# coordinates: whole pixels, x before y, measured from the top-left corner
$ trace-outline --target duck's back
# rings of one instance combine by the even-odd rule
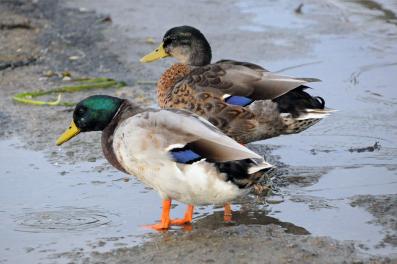
[[[189,110],[205,118],[220,129],[226,134],[241,143],[247,143],[277,136],[284,134],[297,133],[304,130],[319,121],[323,117],[329,113],[324,111],[324,101],[311,96],[304,91],[306,83],[317,79],[303,79],[277,75],[269,72],[255,64],[227,60],[199,67],[193,67],[181,64],[175,64],[164,73],[158,83],[157,91],[159,105],[163,108],[172,108]],[[307,110],[311,111],[309,116]]]

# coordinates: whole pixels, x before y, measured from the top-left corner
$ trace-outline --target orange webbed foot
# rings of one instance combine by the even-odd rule
[[[159,231],[165,231],[169,229],[170,225],[169,223],[167,224],[161,223],[157,223],[159,224],[146,225],[142,226],[145,228],[154,230]]]
[[[170,221],[170,225],[183,225],[191,223],[191,220],[188,220],[184,218],[180,218],[182,219],[171,219]]]
[[[143,227],[159,231],[164,231],[170,228],[170,216],[171,200],[169,199],[166,200],[163,200],[162,213],[160,223],[151,225],[146,225]]]
[[[194,209],[194,206],[192,205],[188,205],[187,209],[185,213],[184,218],[178,219],[171,219],[170,222],[171,225],[183,225],[188,224],[192,222],[193,213]]]
[[[194,206],[192,205],[188,205],[188,207],[185,213],[184,218],[180,219],[173,219],[171,220],[169,216],[170,215],[171,201],[172,200],[163,200],[163,206],[161,218],[160,223],[151,225],[146,225],[143,227],[159,231],[164,231],[168,230],[171,225],[183,225],[185,230],[189,231],[193,228],[189,225],[192,221]]]

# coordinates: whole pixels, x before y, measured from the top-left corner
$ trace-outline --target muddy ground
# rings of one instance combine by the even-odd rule
[[[0,191],[0,263],[145,263],[149,262],[282,263],[397,263],[396,247],[397,191],[396,93],[395,86],[397,28],[396,5],[387,1],[304,1],[300,9],[297,1],[268,2],[246,1],[199,1],[189,3],[173,0],[162,3],[151,1],[107,1],[1,0],[0,5]],[[104,161],[99,146],[99,132],[82,135],[61,148],[54,146],[54,141],[69,123],[72,109],[68,107],[41,107],[16,103],[10,100],[15,93],[72,84],[64,75],[68,71],[74,78],[86,76],[114,78],[128,83],[124,88],[65,94],[63,100],[75,102],[94,93],[116,95],[135,100],[146,106],[155,106],[154,82],[172,60],[142,66],[137,59],[154,48],[168,28],[182,24],[194,25],[206,33],[214,51],[214,59],[229,58],[251,61],[286,74],[321,78],[324,82],[317,85],[313,93],[325,97],[328,106],[341,111],[302,134],[251,144],[252,148],[264,155],[268,161],[278,165],[274,186],[274,194],[268,197],[250,196],[235,202],[235,223],[228,225],[222,223],[222,212],[219,208],[199,207],[191,231],[175,229],[165,233],[153,233],[140,227],[158,219],[160,204],[158,197],[132,178],[128,181]],[[173,213],[182,214],[185,206],[177,205]],[[45,100],[53,100],[56,96],[47,96]]]

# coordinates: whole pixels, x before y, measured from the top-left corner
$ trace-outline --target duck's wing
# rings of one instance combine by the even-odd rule
[[[183,110],[169,109],[156,110],[145,112],[133,118],[140,118],[150,125],[151,129],[155,129],[158,133],[162,133],[169,143],[165,150],[170,152],[174,159],[183,163],[190,163],[204,158],[216,162],[222,162],[246,159],[263,159],[262,157],[250,150],[224,134],[209,122],[199,116]]]
[[[218,61],[214,64],[224,64],[239,65],[247,67],[254,70],[260,71],[264,71],[268,72],[268,70],[267,70],[261,66],[253,63],[248,62],[244,62],[232,60],[230,60],[223,59]]]
[[[210,92],[220,97],[225,98],[236,96],[248,98],[252,100],[272,100],[281,96],[294,89],[310,82],[319,81],[319,79],[309,78],[294,78],[269,72],[257,65],[243,62],[229,61],[221,61],[217,63],[201,67],[194,68],[187,77],[183,79],[179,85],[186,84],[197,91]]]

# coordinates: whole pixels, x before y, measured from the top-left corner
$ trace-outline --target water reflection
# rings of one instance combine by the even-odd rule
[[[233,211],[232,223],[223,223],[223,211],[216,211],[213,213],[200,218],[196,221],[194,221],[193,228],[196,229],[217,229],[229,225],[268,225],[273,224],[281,227],[286,231],[284,232],[299,235],[306,235],[311,234],[305,228],[301,227],[289,222],[283,222],[276,218],[272,217],[268,215],[268,211],[263,210],[259,210],[251,211],[239,210],[241,211]]]

